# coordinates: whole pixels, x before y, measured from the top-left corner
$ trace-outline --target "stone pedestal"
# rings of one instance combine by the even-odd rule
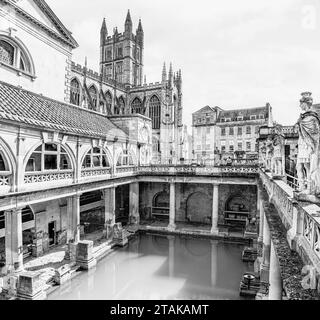
[[[107,238],[105,239],[109,240],[113,239],[113,230],[114,224],[112,224],[106,223],[104,227],[104,232],[103,230],[104,238]]]
[[[96,260],[93,255],[93,241],[79,241],[77,245],[76,256],[76,262],[80,267],[81,269],[88,270],[96,266]]]
[[[127,235],[125,231],[122,227],[122,224],[120,223],[116,223],[113,227],[113,242],[117,245],[123,247],[128,243],[128,240]]]
[[[65,260],[68,260],[72,262],[75,262],[76,260],[77,244],[73,242],[69,242],[67,246],[67,248],[65,254]]]
[[[58,285],[62,285],[63,284],[69,280],[70,280],[71,276],[71,269],[69,265],[66,265],[61,267],[55,271],[55,275],[54,279],[55,281]]]
[[[40,273],[36,272],[26,272],[19,275],[17,291],[17,298],[20,300],[42,300],[46,298],[46,292],[45,292],[43,287],[43,283],[40,278]]]

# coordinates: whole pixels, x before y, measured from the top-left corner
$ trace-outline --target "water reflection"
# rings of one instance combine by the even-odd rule
[[[243,246],[215,241],[167,236],[140,235],[131,241],[127,247],[120,249],[98,262],[97,267],[80,275],[61,287],[50,295],[49,299],[55,300],[59,299],[68,300],[79,299],[88,300],[93,299],[104,300],[153,299],[157,300],[174,299],[239,299],[239,285],[242,274],[251,268],[242,262],[241,257]]]

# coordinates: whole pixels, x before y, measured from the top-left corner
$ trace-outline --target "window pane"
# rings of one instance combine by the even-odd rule
[[[101,156],[93,156],[93,167],[100,167],[101,165]]]
[[[109,163],[107,157],[105,156],[103,156],[102,161],[102,167],[109,167]]]
[[[61,148],[61,153],[67,153],[65,149],[62,147]]]
[[[37,152],[42,152],[42,145],[41,145],[34,151]]]
[[[14,47],[6,41],[0,40],[0,61],[9,65],[13,65],[14,63]]]
[[[6,170],[5,165],[5,163],[1,154],[0,155],[0,171],[5,171]]]
[[[96,153],[100,154],[100,148],[93,148],[93,153]]]
[[[61,154],[60,157],[60,168],[61,170],[65,170],[72,169],[69,157],[65,154]]]
[[[41,172],[41,154],[37,153],[33,153],[28,161],[26,168],[26,172]]]
[[[86,155],[86,156],[83,163],[83,167],[88,168],[92,167],[91,166],[91,157],[90,155]]]
[[[45,164],[44,169],[47,170],[57,170],[57,155],[45,155],[44,158]]]
[[[57,145],[55,144],[45,144],[45,150],[48,151],[57,151]]]

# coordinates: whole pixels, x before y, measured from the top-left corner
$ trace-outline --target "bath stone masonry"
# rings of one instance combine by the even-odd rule
[[[270,258],[271,240],[269,227],[266,218],[264,218],[263,241],[263,257],[262,261],[260,277],[262,282],[268,283],[269,281]]]
[[[139,210],[139,183],[137,182],[130,184],[129,207],[130,223],[133,224],[138,224],[140,223]]]
[[[97,262],[93,255],[93,241],[81,241],[77,243],[76,262],[82,269],[87,270],[91,269],[91,268],[95,267]]]
[[[19,275],[17,291],[17,295],[18,299],[23,300],[42,300],[46,298],[46,293],[43,289],[43,283],[40,277],[40,272],[26,272]]]

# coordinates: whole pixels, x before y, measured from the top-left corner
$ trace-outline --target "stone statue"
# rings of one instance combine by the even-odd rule
[[[273,137],[273,155],[271,163],[272,170],[271,170],[274,175],[277,176],[283,176],[284,174],[284,141],[283,137],[279,134],[275,134]]]
[[[297,124],[299,134],[297,162],[297,171],[299,183],[299,192],[298,196],[299,200],[313,201],[308,197],[301,198],[301,196],[315,196],[317,199],[320,195],[320,156],[319,152],[320,132],[320,119],[318,114],[312,110],[313,100],[310,92],[304,92],[300,101],[300,105],[302,112]]]

